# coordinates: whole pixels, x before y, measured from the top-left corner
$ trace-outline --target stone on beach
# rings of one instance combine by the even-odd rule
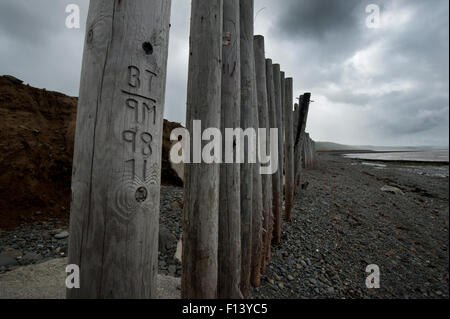
[[[0,254],[0,267],[7,267],[17,265],[17,263],[16,259],[12,258],[8,256],[1,256]]]
[[[69,233],[67,231],[63,231],[59,233],[54,236],[55,239],[65,239],[69,237]]]
[[[400,195],[404,195],[404,192],[401,190],[399,188],[386,185],[381,188],[382,193],[383,192],[391,193],[393,194]]]

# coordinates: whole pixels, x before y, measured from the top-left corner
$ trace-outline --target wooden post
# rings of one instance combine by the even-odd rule
[[[297,186],[297,182],[298,170],[301,169],[303,160],[301,155],[301,151],[303,146],[301,142],[302,141],[301,137],[300,124],[301,120],[300,118],[303,98],[303,94],[298,98],[299,102],[295,110],[294,123],[294,182],[295,184],[294,189],[294,193],[297,193],[298,189]]]
[[[304,132],[302,142],[303,148],[302,152],[304,160],[304,166],[301,168],[308,168],[309,166],[309,145],[308,134]]]
[[[299,183],[299,177],[301,173],[302,168],[304,164],[303,147],[304,147],[303,142],[304,140],[302,136],[303,134],[301,130],[302,116],[304,117],[304,111],[305,113],[304,104],[304,95],[299,96],[299,103],[297,115],[296,120],[297,124],[296,125],[296,133],[294,137],[294,161],[295,165],[294,169],[295,183],[295,189],[296,193],[300,192]]]
[[[285,120],[285,199],[286,221],[291,222],[292,218],[293,203],[294,197],[294,152],[293,148],[294,144],[293,137],[293,120],[292,116],[293,98],[293,78],[286,78],[285,95],[285,104],[284,108]]]
[[[295,144],[295,153],[294,155],[296,163],[295,166],[295,182],[297,189],[300,184],[300,179],[302,167],[302,147],[304,139],[304,135],[308,116],[311,93],[306,93],[300,98],[299,105],[299,113],[297,133]]]
[[[254,27],[253,23],[254,5],[254,0],[242,0],[240,3],[240,29],[241,63],[241,126],[243,130],[253,127],[254,122],[252,113],[255,109],[256,102],[255,85],[255,75],[253,51],[253,37]],[[241,165],[241,291],[244,298],[248,298],[250,293],[251,267],[252,247],[252,231],[253,193],[253,176],[254,164],[249,163],[248,158],[248,147],[245,147],[245,163]]]
[[[220,194],[219,217],[218,284],[218,297],[224,299],[237,299],[242,297],[240,290],[241,266],[241,230],[240,225],[241,221],[240,190],[240,164],[222,163],[220,171]],[[226,150],[225,145],[225,128],[240,128],[241,101],[240,94],[241,87],[240,64],[240,35],[239,12],[239,0],[223,0],[223,26],[224,42],[222,56],[222,93],[221,126],[224,154]],[[235,160],[236,149],[233,149],[233,159]]]
[[[257,160],[253,167],[253,202],[252,206],[253,210],[252,215],[252,265],[251,282],[254,287],[260,287],[261,263],[261,257],[263,253],[262,239],[263,235],[263,220],[264,216],[263,207],[262,180],[262,176],[260,170],[260,165],[259,156],[256,156]],[[249,52],[251,56],[252,69],[253,75],[251,81],[252,81],[253,89],[254,101],[252,113],[253,121],[253,127],[257,133],[260,126],[259,111],[259,107],[256,70],[254,42],[253,27],[252,32],[248,34],[249,38],[247,38],[251,44],[249,48]],[[253,14],[248,17],[253,26]],[[259,148],[257,143],[257,149],[254,150],[257,154]],[[257,140],[259,144],[259,139],[257,139]]]
[[[281,132],[282,125],[281,121],[282,105],[281,85],[280,64],[273,64],[273,78],[275,91],[274,102],[275,100],[274,121],[274,127],[278,129],[278,154],[279,170],[273,175],[278,179],[277,184],[277,193],[274,192],[274,196],[273,200],[277,202],[276,205],[277,208],[274,212],[274,225],[273,244],[279,245],[281,241],[282,219],[282,189],[281,178],[282,174],[281,169],[282,169],[281,158],[282,141]]]
[[[171,1],[158,0],[112,1],[90,1],[78,106],[72,180],[72,197],[70,223],[69,263],[80,267],[80,288],[67,290],[67,298],[156,298],[156,279],[158,267],[158,245],[162,135]]]
[[[293,141],[295,147],[295,143],[297,134],[299,110],[299,104],[295,103],[294,105],[293,118]],[[295,150],[294,148],[294,152],[295,154]],[[295,161],[294,164],[295,166]]]
[[[266,75],[268,94],[269,117],[270,127],[272,128],[276,128],[276,113],[275,90],[273,68],[272,59],[266,59]],[[268,261],[270,261],[270,250],[274,232],[275,222],[275,216],[279,210],[279,204],[278,197],[279,199],[280,186],[279,179],[277,173],[275,173],[271,176],[272,178],[272,207],[271,214],[269,222],[269,240],[271,240],[267,243],[268,255]]]
[[[253,192],[252,201],[253,199],[252,208],[253,209],[252,216],[252,259],[251,282],[254,287],[260,287],[261,263],[262,248],[263,225],[263,209],[262,186],[262,176],[260,172],[260,167],[258,157],[257,158],[257,163],[253,165]],[[253,111],[252,111],[254,123],[253,127],[258,131],[259,125],[258,105],[256,103]],[[254,93],[256,102],[256,72],[254,81],[255,87]]]
[[[266,151],[269,151],[270,142],[269,137],[270,124],[269,119],[268,97],[267,90],[266,70],[265,53],[265,45],[263,36],[258,35],[254,37],[254,49],[256,72],[257,93],[259,124],[259,128],[266,128]],[[262,188],[263,210],[263,229],[262,240],[261,265],[261,271],[264,275],[266,272],[266,262],[268,250],[267,249],[268,238],[268,234],[270,214],[272,207],[272,177],[266,174],[262,176]],[[265,142],[260,140],[260,143]]]
[[[294,197],[295,199],[296,189],[295,180],[297,165],[296,150],[297,146],[296,142],[298,127],[299,108],[299,104],[295,102],[294,106],[293,117],[293,142],[294,162]],[[300,98],[297,99],[301,99],[301,96]]]
[[[183,221],[183,244],[182,299],[212,299],[217,297],[218,269],[219,180],[220,172],[219,163],[208,164],[202,163],[185,164],[184,208]],[[186,124],[191,136],[195,138],[193,130],[193,120],[200,120],[203,128],[220,128],[221,108],[222,49],[223,9],[223,0],[192,0],[190,35],[190,48],[187,101],[187,115]]]
[[[281,193],[282,195],[281,198],[283,202],[284,186],[284,176],[285,164],[284,166],[285,161],[284,157],[285,157],[284,151],[285,149],[284,144],[285,146],[285,129],[284,110],[286,102],[285,101],[285,87],[286,85],[285,72],[281,71],[280,73],[281,93],[281,99],[282,99],[280,115],[281,121],[281,126],[280,130],[281,138],[280,136],[281,143],[280,147],[281,161],[280,170],[281,174],[281,184],[282,191]]]
[[[312,140],[311,143],[312,141],[312,167],[315,168],[317,167],[317,160],[316,145],[315,141]]]

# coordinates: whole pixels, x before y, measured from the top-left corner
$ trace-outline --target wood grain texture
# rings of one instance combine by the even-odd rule
[[[293,119],[292,115],[293,111],[293,78],[287,78],[285,82],[285,100],[284,111],[285,142],[284,146],[285,150],[285,201],[286,221],[291,222],[292,218],[293,205],[294,197],[294,173],[294,162]]]
[[[259,156],[257,156],[256,164],[253,165],[253,183],[252,210],[253,208],[252,217],[252,259],[251,282],[254,287],[259,287],[261,283],[261,261],[262,249],[263,221],[264,216],[263,209],[262,184],[262,176],[260,170],[260,165]],[[258,97],[256,78],[256,70],[254,56],[254,50],[253,33],[251,39],[250,37],[251,47],[250,51],[253,62],[253,77],[252,81],[253,87],[254,101],[252,113],[253,124],[253,128],[257,131],[260,126],[259,116]],[[258,148],[254,150],[258,153]],[[256,143],[260,143],[258,139]]]
[[[275,109],[273,113],[274,119],[273,127],[278,128],[278,153],[277,151],[279,167],[277,171],[274,175],[274,178],[278,179],[277,184],[276,192],[274,192],[274,196],[273,200],[276,201],[274,213],[274,221],[273,238],[272,243],[278,246],[281,242],[282,222],[282,195],[282,173],[281,169],[282,165],[281,155],[282,143],[282,138],[281,134],[282,130],[282,121],[281,117],[282,109],[282,93],[281,83],[280,64],[273,64],[273,68],[274,96],[274,105]]]
[[[266,70],[264,37],[259,35],[254,37],[254,50],[256,74],[257,92],[259,123],[259,128],[265,128],[266,130],[265,140],[259,140],[260,144],[265,142],[265,148],[266,152],[270,150],[269,135],[270,126],[267,89]],[[262,248],[260,265],[262,274],[266,273],[267,246],[268,238],[268,233],[270,214],[272,207],[272,203],[271,199],[272,195],[272,176],[266,174],[261,176],[262,178],[262,188],[263,210],[262,208],[263,220],[262,229],[263,229],[261,241]],[[264,149],[260,145],[260,150]]]
[[[266,78],[268,94],[269,120],[270,128],[276,128],[276,112],[275,95],[275,91],[273,69],[273,64],[271,59],[266,59]],[[271,175],[272,181],[272,207],[269,222],[267,249],[267,259],[270,263],[271,255],[271,245],[273,238],[274,226],[274,222],[276,212],[279,211],[279,206],[278,196],[280,189],[279,179],[276,174]],[[279,156],[276,154],[270,154],[273,156]]]
[[[240,290],[241,266],[241,233],[240,172],[240,164],[232,164],[222,163],[220,170],[220,192],[219,219],[218,282],[218,297],[225,299],[237,299],[242,297]],[[241,85],[240,56],[240,47],[239,0],[223,0],[223,25],[224,43],[222,55],[222,73],[221,132],[225,143],[225,128],[240,128],[240,121],[241,100],[240,95]],[[236,147],[231,151],[235,159]],[[223,143],[225,152],[227,152]]]
[[[183,221],[182,298],[189,299],[212,299],[217,298],[218,266],[219,191],[220,168],[218,163],[208,164],[202,162],[195,164],[185,164],[184,206]],[[186,126],[193,137],[193,120],[200,120],[203,128],[220,128],[221,110],[222,49],[223,11],[223,0],[193,0],[191,6],[191,17],[188,82]]]
[[[253,128],[253,112],[257,102],[255,99],[256,95],[254,91],[255,87],[254,82],[255,76],[253,50],[253,33],[254,27],[253,23],[254,5],[254,0],[240,0],[240,35],[241,57],[241,125],[242,129]],[[246,162],[241,165],[241,259],[241,291],[245,299],[248,298],[250,293],[251,267],[252,243],[252,231],[253,195],[253,177],[254,165],[248,162],[247,146],[245,154]]]
[[[281,95],[281,104],[280,117],[281,123],[280,132],[281,136],[279,138],[281,142],[280,147],[280,158],[281,160],[280,165],[280,169],[281,175],[280,173],[282,192],[282,201],[283,199],[283,195],[285,191],[284,188],[284,182],[285,160],[285,127],[284,110],[286,102],[285,99],[285,85],[286,87],[285,78],[285,72],[281,71],[280,73]]]
[[[166,0],[138,0],[134,1],[94,0],[90,2],[83,59],[78,108],[72,179],[72,196],[70,226],[69,263],[80,265],[81,288],[67,291],[67,298],[156,298],[156,283],[158,248],[162,135],[171,2]]]
[[[296,140],[298,125],[298,120],[299,108],[299,104],[297,103],[294,104],[293,117],[293,137],[294,147],[295,145]]]

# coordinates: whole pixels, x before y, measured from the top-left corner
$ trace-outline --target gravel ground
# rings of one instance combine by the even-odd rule
[[[10,271],[18,267],[46,262],[53,259],[67,257],[67,252],[68,238],[57,239],[57,237],[67,231],[69,226],[67,221],[55,221],[51,222],[37,222],[33,224],[23,224],[13,230],[0,230],[0,274]],[[162,186],[161,199],[160,236],[159,273],[163,275],[169,275],[179,277],[181,276],[181,263],[174,258],[175,253],[178,240],[181,238],[181,225],[183,194],[183,189],[178,187]]]
[[[272,262],[260,288],[254,290],[254,298],[449,298],[449,242],[448,167],[424,165],[376,163],[345,159],[337,155],[319,154],[318,169],[305,171],[304,177],[309,184],[307,190],[296,196],[294,219],[292,223],[283,225],[282,244],[272,250]],[[366,277],[366,266],[376,264],[380,269],[381,289],[367,289],[365,285]],[[380,190],[387,185],[400,189],[403,193],[392,194]]]
[[[448,167],[441,166],[380,163],[346,159],[330,154],[319,154],[318,169],[304,171],[304,179],[308,184],[308,188],[296,196],[293,223],[283,225],[282,245],[272,248],[272,262],[263,278],[261,287],[253,290],[252,298],[448,298],[449,279],[448,230],[449,211],[448,200]],[[67,222],[54,221],[23,225],[11,231],[0,230],[0,284],[2,274],[26,265],[43,263],[53,259],[67,257],[67,238],[56,239],[55,235],[63,233],[68,227]],[[182,188],[162,186],[161,200],[159,274],[181,277],[181,264],[174,258],[177,242],[181,236],[181,223],[183,192]],[[381,275],[381,288],[369,290],[365,287],[366,267],[371,264],[379,265]],[[396,194],[380,191],[385,185],[400,189]]]

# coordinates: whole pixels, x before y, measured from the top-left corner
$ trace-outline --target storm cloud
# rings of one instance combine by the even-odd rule
[[[308,91],[314,96],[307,128],[314,139],[348,144],[397,145],[428,145],[448,147],[449,113],[449,17],[448,0],[285,0],[281,1],[255,0],[255,33],[264,35],[266,40],[266,55],[281,65],[287,76],[294,78],[295,96]],[[88,0],[57,1],[43,0],[1,0],[0,5],[0,74],[12,74],[35,86],[63,92],[70,95],[77,95],[78,91],[84,38],[84,23],[87,16]],[[165,115],[169,120],[181,122],[185,121],[190,5],[189,0],[173,0]],[[64,24],[66,19],[65,6],[71,3],[80,4],[82,29],[67,29]],[[376,29],[367,28],[366,6],[370,4],[379,5],[382,25]]]

